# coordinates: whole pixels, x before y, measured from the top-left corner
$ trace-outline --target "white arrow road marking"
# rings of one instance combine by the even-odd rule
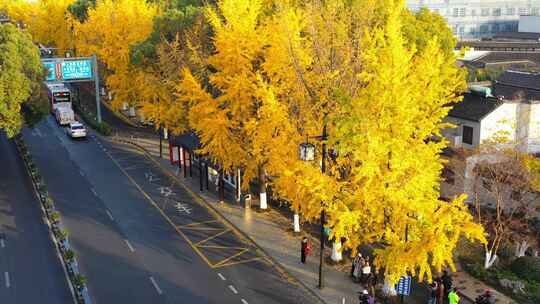
[[[152,284],[156,290],[159,295],[161,295],[163,293],[159,286],[157,284],[154,278],[152,277],[150,277],[150,280]]]
[[[1,248],[5,248],[5,242],[3,238],[1,239],[0,240],[0,246]]]
[[[165,197],[168,197],[175,194],[170,188],[171,187],[160,187],[157,189],[161,192],[159,193]]]
[[[225,281],[227,279],[220,273],[218,273],[218,275],[221,279],[221,280]]]
[[[5,282],[6,287],[9,288],[10,286],[10,279],[9,274],[8,272],[4,272]]]
[[[235,294],[238,294],[238,292],[233,285],[230,285],[228,286],[231,291]]]
[[[91,188],[91,192],[92,192],[94,196],[98,197],[98,195],[94,188]]]
[[[125,241],[127,245],[131,252],[132,252],[136,251],[134,249],[127,239],[123,240]]]
[[[244,304],[248,304],[248,303],[245,299],[241,299],[241,302]]]

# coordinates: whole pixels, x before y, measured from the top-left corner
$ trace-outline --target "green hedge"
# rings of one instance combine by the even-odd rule
[[[540,258],[534,257],[525,256],[519,258],[512,262],[511,267],[512,271],[518,276],[523,279],[540,283]]]

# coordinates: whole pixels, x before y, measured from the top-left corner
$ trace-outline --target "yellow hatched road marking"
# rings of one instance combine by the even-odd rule
[[[181,225],[177,226],[181,228],[186,227],[190,227],[197,226],[209,223],[215,223],[215,222],[219,223],[219,221],[217,220],[210,220],[208,221],[198,222],[194,222],[189,224],[183,225]]]
[[[195,246],[199,246],[201,244],[209,241],[226,233],[232,230],[228,229],[225,229],[227,230],[221,231],[221,232],[211,236],[194,244]]]
[[[220,265],[224,264],[229,261],[243,254],[249,250],[245,248],[244,249],[237,253],[233,255],[228,257],[221,261],[215,264],[214,263],[214,267],[220,267]]]

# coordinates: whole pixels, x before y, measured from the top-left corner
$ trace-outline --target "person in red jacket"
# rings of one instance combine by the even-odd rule
[[[311,252],[311,246],[307,238],[308,237],[304,237],[301,242],[301,262],[305,264],[307,256],[309,256]]]

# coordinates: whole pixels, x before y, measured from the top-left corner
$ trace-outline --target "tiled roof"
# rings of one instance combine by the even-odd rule
[[[488,65],[499,65],[503,64],[507,65],[518,64],[527,64],[540,65],[540,52],[509,52],[493,51],[479,58],[472,61],[472,63],[476,65],[479,64],[479,66],[484,67]]]
[[[447,116],[474,121],[478,122],[502,104],[502,101],[492,97],[486,97],[473,93],[465,93],[461,102],[454,105]]]
[[[540,100],[540,73],[536,73],[524,72],[508,70],[501,75],[495,82],[493,86],[495,96],[504,96],[505,99],[517,99]]]
[[[179,136],[171,135],[169,138],[169,142],[175,145],[175,146],[179,146],[184,147],[191,151],[193,151],[200,148],[200,142],[199,138],[195,133],[191,132],[178,135]]]

